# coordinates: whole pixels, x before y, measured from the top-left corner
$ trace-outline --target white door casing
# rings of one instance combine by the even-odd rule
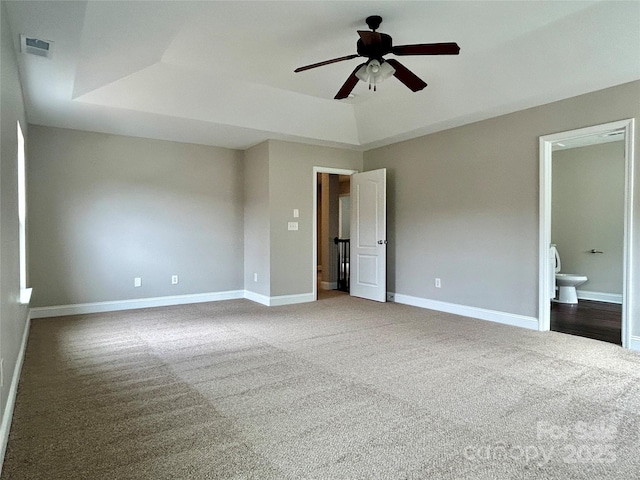
[[[551,288],[550,284],[552,276],[551,241],[551,222],[552,148],[555,143],[588,136],[621,130],[625,131],[625,198],[623,264],[623,291],[621,340],[623,348],[632,348],[631,316],[635,308],[634,298],[631,294],[635,284],[632,267],[634,250],[633,245],[634,217],[633,213],[634,173],[634,142],[635,122],[634,118],[553,134],[541,136],[539,140],[540,150],[540,179],[539,268],[538,309],[539,331],[550,331],[550,312]]]
[[[351,175],[351,212],[350,295],[382,302],[386,302],[386,252],[387,248],[386,231],[386,169],[380,169]]]

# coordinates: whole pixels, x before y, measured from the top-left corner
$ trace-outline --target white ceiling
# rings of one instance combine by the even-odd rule
[[[18,52],[20,33],[54,42],[52,59],[18,53],[28,118],[30,123],[243,149],[270,138],[366,149],[640,79],[640,2],[582,1],[370,1],[270,1],[58,2],[6,2],[9,22]],[[357,29],[367,29],[363,19],[375,13],[384,18],[380,31],[391,34],[395,45],[455,41],[461,46],[460,56],[400,57],[402,62],[430,85],[416,94],[391,77],[373,94],[362,81],[354,88],[354,98],[338,101],[332,98],[356,65],[364,60],[359,58],[295,74],[296,67],[356,52]]]

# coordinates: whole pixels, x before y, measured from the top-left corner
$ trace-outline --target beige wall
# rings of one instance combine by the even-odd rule
[[[269,204],[269,146],[266,141],[247,150],[244,155],[244,279],[244,289],[265,296],[270,296],[270,227]],[[256,273],[258,277],[257,283],[253,278]]]
[[[30,126],[29,194],[30,268],[34,306],[49,306],[239,290],[243,289],[243,214],[242,153],[229,149],[37,126]],[[133,277],[142,277],[142,287],[134,288]],[[179,285],[172,285],[170,281],[173,274],[179,275]]]
[[[577,288],[581,290],[622,295],[623,275],[624,208],[624,183],[625,173],[624,142],[618,142],[554,151],[552,158],[552,221],[551,238],[560,253],[563,272],[580,274],[588,276],[588,281]],[[605,252],[601,254],[589,253],[593,248]]]
[[[0,390],[0,416],[4,419],[7,414],[5,409],[27,319],[27,307],[18,303],[20,279],[19,274],[19,245],[17,179],[17,124],[19,120],[25,137],[29,134],[26,121],[21,87],[19,81],[18,69],[12,41],[12,34],[6,20],[6,6],[3,1],[0,7],[1,54],[0,59],[0,118],[0,296],[0,357],[4,359],[3,371],[4,383]]]
[[[269,141],[242,152],[220,148],[119,136],[32,125],[30,142],[31,158],[28,173],[30,185],[30,269],[34,292],[33,306],[39,307],[247,289],[264,297],[312,293],[312,256],[313,166],[322,166],[361,170],[363,153],[332,148]],[[293,208],[300,210],[299,231],[287,231],[287,223],[293,220]],[[142,277],[142,288],[133,288],[133,277]],[[179,274],[180,284],[170,285],[170,276]]]
[[[306,145],[288,142],[271,140],[269,144],[270,160],[269,164],[271,244],[271,295],[276,296],[312,293],[314,278],[312,274],[315,270],[312,259],[313,245],[313,222],[317,220],[313,216],[313,190],[315,186],[312,167],[317,166],[346,169],[361,170],[363,154],[360,152],[335,148]],[[287,222],[295,220],[299,222],[299,231],[287,231]],[[293,208],[299,208],[300,216],[297,220],[292,217]]]
[[[313,218],[313,193],[318,187],[312,171],[315,166],[356,170],[362,170],[362,152],[271,140],[245,151],[244,168],[244,179],[245,217],[244,221],[245,255],[244,265],[245,275],[245,289],[266,297],[312,294],[317,266],[313,264],[313,222],[318,222],[318,218]],[[288,231],[288,222],[298,222],[299,230]],[[299,209],[299,218],[293,218],[293,209]],[[253,282],[253,274],[258,273],[259,282]]]
[[[389,290],[408,295],[533,317],[538,315],[539,136],[635,117],[640,119],[640,81],[627,84],[449,130],[366,152],[364,159],[365,170],[387,167],[388,171],[388,276]],[[640,169],[636,168],[635,208],[636,238],[640,235],[640,179]],[[640,310],[633,311],[634,334],[640,334]],[[636,251],[634,269],[640,272],[640,251]],[[442,278],[442,289],[434,288],[434,277]],[[640,299],[640,285],[633,285],[634,296]]]

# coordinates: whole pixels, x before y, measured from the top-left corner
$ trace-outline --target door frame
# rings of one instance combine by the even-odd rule
[[[631,327],[630,323],[633,298],[631,294],[633,285],[632,271],[633,259],[632,240],[634,228],[633,206],[634,182],[634,141],[635,119],[626,119],[619,121],[563,132],[541,136],[539,140],[540,153],[539,256],[539,290],[538,323],[540,331],[550,331],[550,275],[549,248],[551,241],[551,212],[552,200],[551,196],[552,176],[552,144],[581,137],[621,130],[625,131],[625,182],[624,224],[622,313],[622,327],[621,338],[623,348],[631,348]]]
[[[317,260],[318,256],[317,247],[318,234],[317,229],[317,177],[318,173],[322,173],[342,175],[351,175],[359,172],[358,170],[334,168],[330,167],[314,166],[313,169],[313,181],[312,185],[313,199],[313,211],[312,234],[312,242],[313,246],[312,251],[312,275],[313,297],[315,302],[317,299]]]

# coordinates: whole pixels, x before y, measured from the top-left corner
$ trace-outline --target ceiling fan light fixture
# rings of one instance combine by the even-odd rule
[[[374,58],[368,62],[357,70],[355,74],[358,79],[369,84],[369,89],[376,90],[376,85],[381,82],[390,77],[395,73],[395,69],[388,63],[384,61],[382,63]]]
[[[366,23],[372,31],[358,30],[359,38],[356,43],[356,54],[331,59],[297,68],[293,72],[299,72],[360,57],[367,58],[366,62],[355,67],[333,99],[341,100],[347,98],[360,80],[369,84],[369,89],[376,91],[376,85],[392,75],[413,92],[417,92],[425,88],[427,84],[410,70],[395,59],[385,60],[384,55],[393,54],[397,56],[426,55],[459,55],[460,47],[454,42],[404,45],[394,46],[390,35],[376,31],[382,21],[382,17],[375,15],[367,18]]]

